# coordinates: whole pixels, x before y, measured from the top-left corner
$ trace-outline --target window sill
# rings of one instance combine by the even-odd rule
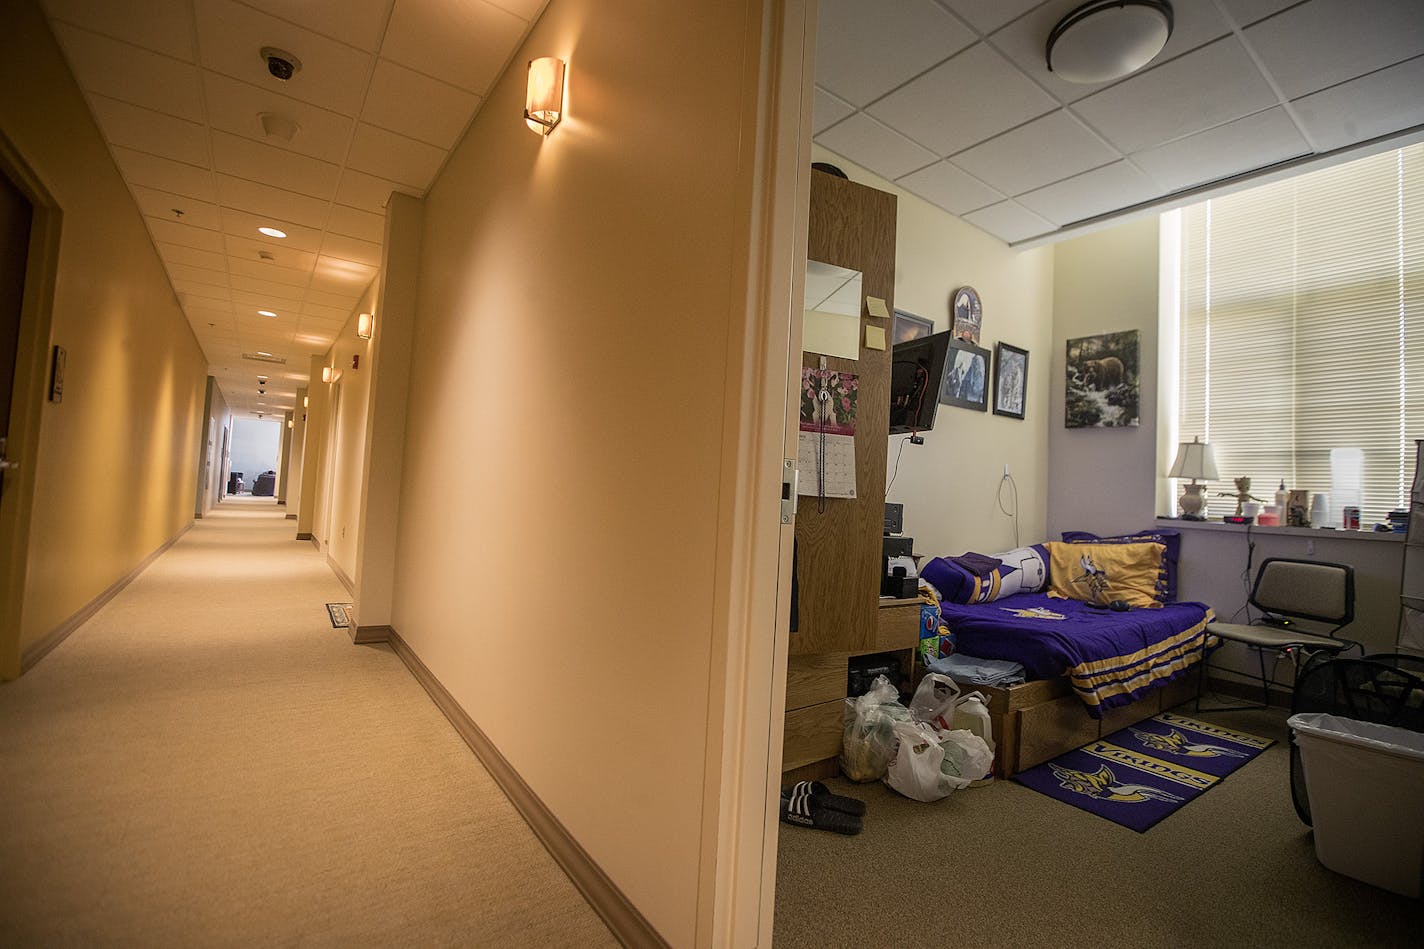
[[[1196,530],[1231,533],[1246,533],[1248,528],[1252,534],[1295,536],[1334,540],[1377,541],[1403,543],[1406,535],[1400,532],[1383,532],[1312,528],[1228,524],[1218,521],[1192,521],[1160,516],[1156,518],[1156,526],[1184,530]]]

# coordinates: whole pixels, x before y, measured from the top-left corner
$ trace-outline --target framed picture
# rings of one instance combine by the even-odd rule
[[[994,414],[1020,419],[1024,419],[1028,356],[1028,351],[999,341],[995,346],[994,375]]]
[[[945,371],[939,396],[940,403],[981,411],[987,411],[988,395],[988,376],[990,351],[960,340],[950,340]]]
[[[932,335],[933,331],[933,321],[896,309],[893,314],[892,345]]]
[[[1134,330],[1066,340],[1065,422],[1066,428],[1103,427],[1135,427],[1139,425],[1139,332]]]

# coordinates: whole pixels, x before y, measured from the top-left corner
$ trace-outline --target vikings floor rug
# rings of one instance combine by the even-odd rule
[[[1049,796],[1142,833],[1225,778],[1272,745],[1273,741],[1166,712],[1086,744],[1015,776],[1016,781]]]
[[[326,603],[325,605],[333,628],[350,628],[350,611],[353,607],[354,603]]]

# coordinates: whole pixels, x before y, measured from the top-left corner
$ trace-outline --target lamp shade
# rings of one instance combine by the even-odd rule
[[[1161,52],[1171,34],[1173,23],[1173,12],[1169,0],[1093,0],[1074,9],[1055,26],[1047,41],[1046,56],[1048,69],[1061,79],[1074,83],[1095,84],[1123,78],[1142,68]]]
[[[1181,444],[1174,463],[1167,477],[1194,480],[1215,480],[1219,477],[1210,444],[1201,442],[1198,438],[1194,438],[1193,442]]]
[[[358,314],[357,335],[359,338],[368,340],[372,338],[374,326],[374,315],[370,313],[362,313]]]
[[[528,69],[526,103],[524,117],[530,128],[542,135],[548,135],[561,120],[563,110],[565,65],[563,61],[554,57],[542,57],[530,61]]]

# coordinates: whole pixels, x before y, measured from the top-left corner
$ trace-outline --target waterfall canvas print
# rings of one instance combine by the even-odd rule
[[[1065,422],[1067,428],[1102,427],[1135,427],[1139,425],[1139,350],[1139,331],[1133,330],[1067,340],[1066,360]]]

